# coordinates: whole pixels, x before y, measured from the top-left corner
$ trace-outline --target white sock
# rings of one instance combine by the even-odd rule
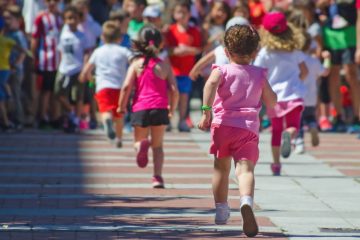
[[[226,202],[222,202],[224,203],[215,203],[216,208],[227,208],[228,207],[228,203]]]
[[[252,209],[253,206],[253,198],[251,196],[247,195],[246,196],[242,196],[240,200],[240,209],[243,205],[247,205],[251,206]]]

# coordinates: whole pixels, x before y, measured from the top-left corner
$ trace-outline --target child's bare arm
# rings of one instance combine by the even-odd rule
[[[190,77],[194,82],[198,76],[199,76],[202,69],[206,66],[214,62],[215,60],[215,55],[214,50],[213,50],[201,58],[195,65],[192,69],[190,73],[189,74]]]
[[[204,106],[212,106],[214,99],[215,99],[216,91],[221,79],[221,73],[218,69],[214,69],[211,73],[206,83],[205,82],[203,97],[203,102]],[[208,129],[210,127],[211,121],[211,111],[207,110],[204,110],[203,113],[202,117],[198,125],[199,129],[204,130]]]
[[[176,109],[178,104],[179,97],[179,93],[176,80],[174,75],[173,74],[170,64],[169,64],[166,62],[164,62],[164,64],[165,68],[168,73],[167,75],[167,79],[169,87],[169,96],[170,100],[169,103],[170,107],[169,108],[169,112],[170,116],[172,116]]]
[[[80,76],[79,78],[80,82],[84,82],[90,79],[91,78],[91,74],[93,70],[95,67],[95,65],[90,63],[86,63],[82,71],[81,72]]]
[[[306,62],[302,62],[299,64],[300,74],[299,76],[301,80],[305,80],[308,75],[308,69],[305,63]]]
[[[263,102],[267,108],[272,108],[276,105],[277,101],[277,96],[275,92],[272,89],[268,81],[266,79],[265,82],[261,98]]]
[[[127,104],[131,93],[132,87],[133,89],[134,82],[136,78],[136,70],[139,66],[138,61],[134,61],[130,66],[127,72],[127,74],[124,83],[122,87],[120,96],[119,101],[117,112],[122,114],[126,113],[127,108]]]

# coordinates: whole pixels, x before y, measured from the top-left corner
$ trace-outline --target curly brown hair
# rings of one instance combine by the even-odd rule
[[[225,34],[224,40],[224,44],[227,50],[230,54],[235,54],[241,57],[242,56],[249,56],[256,51],[257,51],[259,45],[260,39],[260,37],[258,33],[253,27],[245,25],[234,25],[227,30]]]

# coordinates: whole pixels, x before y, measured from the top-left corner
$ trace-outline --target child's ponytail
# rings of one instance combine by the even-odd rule
[[[147,65],[151,58],[155,58],[159,50],[160,46],[162,42],[162,37],[160,31],[153,26],[151,25],[147,25],[142,28],[139,33],[139,39],[134,41],[134,45],[135,51],[138,57],[145,57],[144,63],[143,64],[143,68]]]

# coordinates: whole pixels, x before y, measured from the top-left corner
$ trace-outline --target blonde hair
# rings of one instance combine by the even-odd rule
[[[288,28],[285,32],[278,34],[274,34],[267,31],[265,29],[261,29],[261,45],[271,50],[289,51],[290,52],[296,50],[301,50],[305,42],[305,38],[302,31],[299,29],[293,26],[292,24],[288,23]]]
[[[103,25],[102,29],[103,33],[102,34],[103,38],[106,43],[113,43],[117,41],[121,38],[121,32],[117,24],[113,21],[106,21]]]

